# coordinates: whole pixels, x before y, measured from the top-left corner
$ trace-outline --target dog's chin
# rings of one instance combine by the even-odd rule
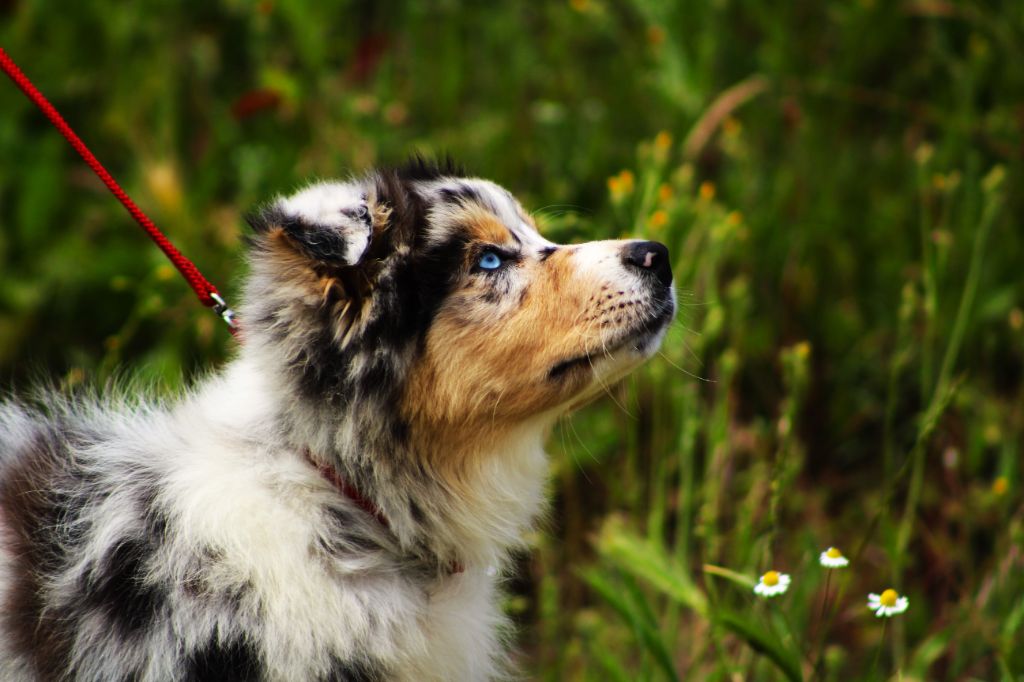
[[[657,352],[673,318],[675,309],[673,304],[669,304],[657,313],[639,324],[602,342],[600,346],[589,352],[563,360],[552,367],[549,373],[549,380],[570,383],[575,390],[574,394],[564,405],[566,410],[574,410],[593,400],[613,384],[635,369]]]

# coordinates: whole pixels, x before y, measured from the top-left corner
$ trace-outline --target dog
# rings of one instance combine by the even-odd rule
[[[655,352],[677,311],[668,250],[660,243],[626,239],[559,246],[541,237],[532,219],[508,191],[486,180],[466,177],[451,164],[413,160],[338,182],[321,182],[274,201],[253,215],[238,354],[225,368],[179,398],[155,404],[133,396],[63,397],[55,391],[0,403],[0,674],[2,680],[334,680],[489,680],[509,675],[508,626],[498,602],[509,555],[544,511],[545,437],[558,417],[592,399]]]

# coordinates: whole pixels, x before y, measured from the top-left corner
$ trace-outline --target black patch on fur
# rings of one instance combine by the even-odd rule
[[[544,262],[553,254],[558,251],[557,247],[552,246],[543,248],[540,252],[539,257],[540,262]]]
[[[338,228],[305,221],[286,214],[276,204],[254,213],[248,214],[245,218],[256,234],[263,234],[275,228],[280,228],[305,255],[324,264],[344,266],[347,242],[342,232]],[[349,215],[355,220],[369,219],[364,206],[362,215],[357,209],[355,214]]]
[[[387,679],[386,672],[381,664],[366,660],[355,659],[342,661],[332,656],[331,667],[327,675],[321,678],[321,682],[383,682]]]
[[[188,658],[183,679],[188,682],[254,682],[264,679],[265,671],[257,650],[252,644],[242,639],[237,639],[227,643],[212,640],[199,650],[192,653]]]
[[[5,453],[16,460],[5,470],[0,486],[0,508],[11,532],[8,549],[13,560],[7,600],[0,606],[0,615],[5,621],[4,631],[11,633],[10,647],[30,662],[39,679],[58,679],[70,672],[70,650],[75,622],[66,618],[44,617],[44,587],[47,580],[62,570],[82,536],[75,521],[84,501],[73,493],[56,491],[70,489],[74,485],[61,465],[69,459],[67,444],[76,438],[63,425],[51,424],[40,429],[35,441],[19,452]]]
[[[395,386],[400,378],[397,376],[393,357],[381,354],[374,354],[359,376],[359,390],[363,396],[373,395],[380,387]]]
[[[348,406],[354,397],[347,381],[348,371],[353,355],[353,348],[340,349],[335,341],[331,331],[333,323],[327,310],[321,308],[315,334],[308,344],[290,361],[290,366],[298,378],[298,388],[301,395],[308,400],[316,402],[326,401],[334,407],[340,409]]]
[[[463,183],[459,183],[453,187],[445,187],[440,190],[440,195],[445,202],[450,203],[457,204],[464,207],[472,203],[483,205],[482,199],[479,193],[471,187]]]
[[[295,220],[291,220],[281,226],[289,237],[310,257],[326,264],[347,265],[345,261],[347,242],[346,238],[337,228]]]
[[[104,558],[101,566],[94,567],[84,580],[81,587],[84,607],[104,614],[120,638],[129,640],[143,634],[163,612],[167,601],[167,589],[146,580],[147,566],[159,546],[150,538],[125,538]]]
[[[362,553],[379,551],[382,549],[380,543],[370,536],[366,528],[366,521],[370,520],[374,524],[380,523],[362,509],[358,510],[335,507],[328,507],[326,511],[330,524],[329,537],[320,537],[319,542],[322,550],[331,555],[350,554],[354,548]],[[357,518],[354,514],[360,514],[365,518]]]
[[[419,308],[418,330],[421,336],[425,334],[441,306],[450,294],[455,283],[462,275],[461,268],[464,262],[468,239],[467,235],[458,232],[449,236],[447,240],[421,253],[417,261],[413,280],[407,284],[413,286]]]
[[[425,513],[419,505],[414,499],[409,499],[409,509],[412,519],[418,524],[423,524],[426,519]]]
[[[388,427],[390,435],[394,443],[405,444],[409,442],[410,432],[409,426],[405,421],[398,419],[392,419]]]
[[[378,177],[377,197],[391,207],[391,225],[387,233],[394,242],[388,246],[393,250],[395,243],[404,243],[412,250],[404,262],[397,262],[391,276],[377,281],[373,296],[376,315],[363,330],[363,338],[374,347],[401,349],[411,341],[422,343],[440,307],[461,275],[467,236],[460,233],[452,234],[444,243],[427,247],[424,238],[427,208],[422,199],[398,172],[382,172]],[[395,381],[394,369],[372,362],[364,388],[371,388],[371,380]],[[379,393],[379,384],[373,384],[374,394]],[[386,251],[379,256],[386,260],[390,254]]]

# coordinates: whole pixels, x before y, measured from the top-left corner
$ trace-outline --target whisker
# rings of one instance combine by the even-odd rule
[[[588,352],[586,357],[589,364],[594,375],[595,380],[611,400],[625,415],[631,419],[636,420],[636,417],[623,405],[618,400],[611,391],[609,386],[601,379],[593,364],[593,360]]]
[[[659,349],[657,354],[671,366],[680,372],[694,379],[708,383],[717,383],[716,380],[704,377],[693,373],[683,368],[677,364],[671,359],[661,350]]]
[[[597,458],[587,446],[576,430],[571,418],[564,416],[563,421],[568,425],[576,439],[590,458],[595,464],[598,462]],[[574,463],[583,475],[589,485],[593,483],[587,474],[586,470],[575,456],[574,453],[570,453]]]

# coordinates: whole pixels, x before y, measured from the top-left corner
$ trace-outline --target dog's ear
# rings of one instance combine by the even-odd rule
[[[373,209],[370,198],[362,186],[356,183],[335,183],[326,182],[315,184],[289,197],[280,197],[269,206],[248,217],[248,221],[258,236],[280,229],[305,256],[329,266],[343,267],[356,265],[366,252],[374,231],[375,214],[380,217],[380,212]]]

